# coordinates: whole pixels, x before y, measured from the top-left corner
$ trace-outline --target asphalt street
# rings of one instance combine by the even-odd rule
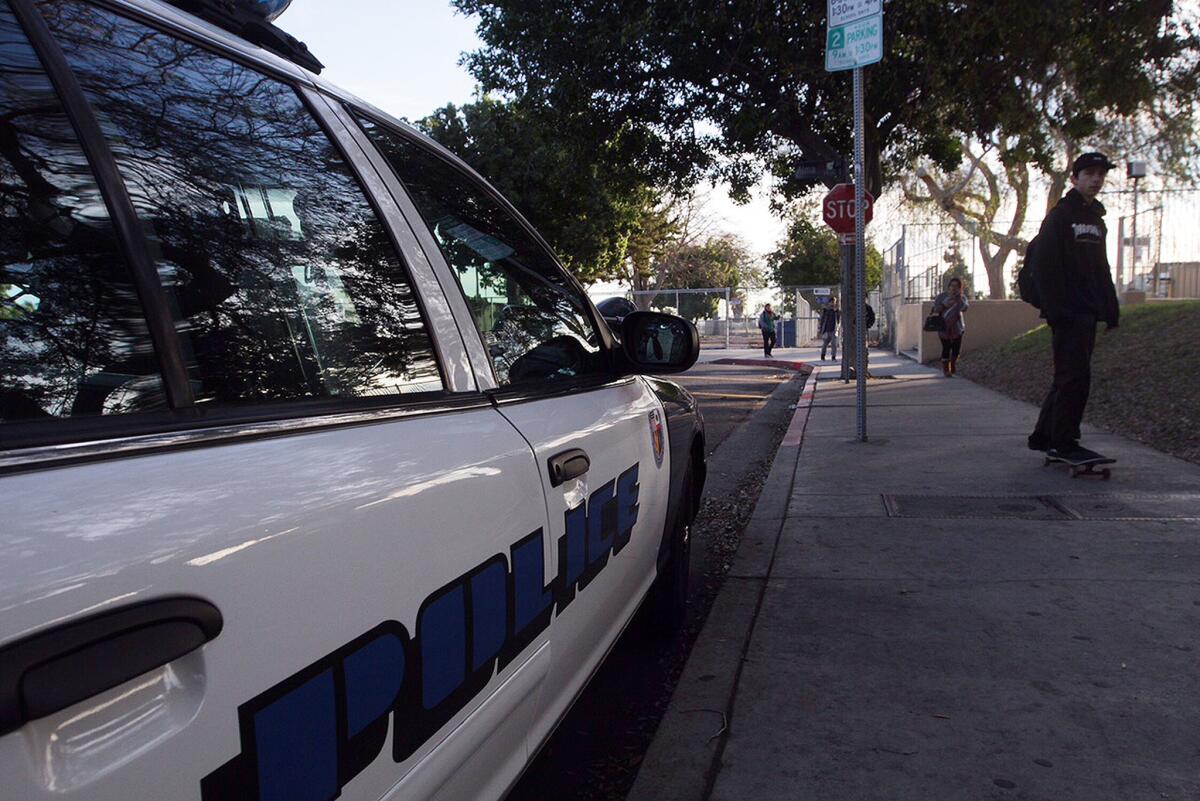
[[[726,365],[711,363],[698,363],[685,374],[669,377],[685,387],[697,398],[705,418],[708,455],[713,454],[732,432],[760,408],[760,404],[783,382],[793,377],[793,371],[776,368],[765,368],[743,365]]]

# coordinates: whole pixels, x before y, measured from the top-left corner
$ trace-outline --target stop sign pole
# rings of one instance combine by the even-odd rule
[[[842,256],[842,292],[844,313],[851,311],[846,303],[854,303],[851,325],[843,323],[843,338],[841,379],[848,381],[851,337],[853,335],[857,396],[858,440],[866,442],[865,417],[865,380],[866,366],[865,343],[865,290],[864,227],[872,220],[874,199],[859,181],[855,184],[838,184],[822,200],[822,216],[827,225],[839,234]]]

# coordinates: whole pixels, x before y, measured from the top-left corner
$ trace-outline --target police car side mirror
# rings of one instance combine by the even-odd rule
[[[678,373],[689,369],[697,360],[700,348],[698,331],[692,323],[678,316],[648,311],[636,311],[625,316],[621,324],[621,346],[627,372],[657,374]]]

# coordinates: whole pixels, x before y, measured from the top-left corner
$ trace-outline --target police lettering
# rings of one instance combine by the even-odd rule
[[[565,511],[565,531],[557,543],[558,573],[548,585],[544,579],[544,534],[540,528],[512,545],[508,554],[496,554],[429,595],[417,613],[415,638],[398,621],[388,620],[238,707],[241,753],[201,780],[202,801],[327,801],[340,795],[341,788],[377,758],[386,741],[390,718],[393,723],[392,760],[402,762],[485,688],[495,674],[519,656],[630,541],[639,510],[638,464],[596,489],[586,502]]]

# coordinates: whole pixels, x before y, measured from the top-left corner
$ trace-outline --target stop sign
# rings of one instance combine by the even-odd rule
[[[824,198],[822,204],[823,219],[834,231],[843,234],[853,233],[855,229],[855,188],[853,184],[843,183],[834,187]],[[869,192],[864,192],[864,224],[871,222],[874,199]]]

